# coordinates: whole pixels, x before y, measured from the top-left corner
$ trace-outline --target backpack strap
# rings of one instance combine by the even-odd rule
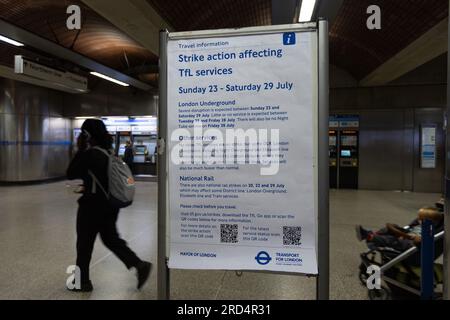
[[[88,170],[88,173],[91,177],[93,181],[92,186],[92,194],[96,194],[97,192],[97,184],[109,200],[109,196],[110,198],[109,192],[107,192],[93,172],[90,170]],[[112,155],[105,150],[99,147],[94,147],[91,149],[97,150],[101,152],[107,156],[108,158]]]
[[[97,147],[93,147],[92,149],[97,150],[101,152],[107,156],[110,157],[111,155],[111,154],[102,148],[95,146]]]
[[[88,172],[91,177],[93,181],[92,188],[92,193],[95,194],[97,193],[96,186],[98,185],[108,199],[109,199],[109,193],[107,192],[106,191],[102,185],[93,172],[89,170]]]

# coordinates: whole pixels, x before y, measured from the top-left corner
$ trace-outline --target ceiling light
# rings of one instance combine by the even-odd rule
[[[311,21],[312,16],[315,8],[316,2],[316,0],[302,0],[301,9],[300,13],[299,22],[306,22]]]
[[[97,72],[90,72],[90,74],[106,80],[117,84],[125,87],[129,87],[130,85],[126,83],[120,81],[107,76],[99,73]]]
[[[137,119],[135,120],[140,119],[152,119],[156,117],[154,116],[137,116],[139,117],[134,117],[134,119]]]
[[[4,36],[0,35],[0,41],[2,41],[18,47],[22,47],[25,45],[21,43],[11,39]]]
[[[151,123],[157,120],[155,117],[138,117],[134,119],[137,121],[146,122],[147,122]]]

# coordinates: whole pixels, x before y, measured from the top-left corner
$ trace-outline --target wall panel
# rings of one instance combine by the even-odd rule
[[[0,182],[28,182],[46,180],[64,176],[69,157],[70,126],[69,120],[61,118],[63,106],[61,93],[56,91],[0,78]]]
[[[380,111],[362,111],[360,114],[360,161],[359,184],[361,189],[378,190],[405,190],[403,175],[404,159],[403,151],[404,139],[404,113],[402,110],[398,111]]]
[[[359,183],[360,189],[375,190],[392,190],[440,193],[443,189],[444,166],[443,159],[444,155],[443,114],[442,108],[425,108],[373,109],[357,110],[349,108],[339,114],[358,114],[360,118],[360,160]],[[420,169],[420,128],[421,124],[434,124],[438,125],[437,146],[437,167],[433,169]]]

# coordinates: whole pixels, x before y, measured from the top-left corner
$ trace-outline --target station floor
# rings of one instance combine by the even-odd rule
[[[94,252],[91,268],[95,291],[89,294],[75,294],[65,290],[66,268],[75,262],[75,225],[77,196],[65,182],[44,185],[12,187],[0,187],[0,300],[21,299],[45,300],[94,299],[156,299],[156,280],[154,272],[145,288],[140,292],[135,289],[136,282],[134,273],[127,270],[98,240]],[[340,300],[357,299],[367,299],[367,290],[359,284],[358,275],[359,255],[366,247],[355,239],[354,224],[362,224],[370,228],[377,228],[388,222],[406,224],[412,220],[420,207],[433,205],[440,196],[436,194],[428,194],[364,191],[331,191],[331,298]],[[234,272],[212,271],[185,271],[173,270],[171,274],[171,293],[173,299],[197,299],[201,300],[218,299],[228,300],[261,299],[315,299],[315,279],[294,276],[254,273],[245,273],[239,278]],[[120,216],[119,227],[122,235],[142,258],[152,261],[156,260],[156,183],[140,182],[136,201],[132,208],[123,211]]]

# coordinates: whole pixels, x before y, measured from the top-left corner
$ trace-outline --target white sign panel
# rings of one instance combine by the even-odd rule
[[[185,269],[260,270],[270,271],[317,274],[316,230],[317,226],[317,161],[316,157],[317,115],[317,35],[315,31],[307,31],[168,41],[168,112],[169,154],[170,268]]]
[[[132,131],[133,133],[140,132],[146,132],[153,133],[157,132],[157,130],[156,126],[134,126],[132,127]]]
[[[353,120],[351,121],[340,121],[339,126],[341,128],[359,128],[359,121]]]
[[[17,55],[15,57],[15,74],[21,74],[58,84],[66,87],[84,92],[88,90],[88,79],[84,77],[68,72],[65,72],[50,68],[46,66],[27,60],[23,56]]]
[[[130,132],[132,131],[132,127],[130,126],[117,126],[116,128],[117,132]]]
[[[339,128],[339,121],[330,121],[329,123],[329,127],[332,128]]]
[[[423,126],[422,129],[422,145],[421,160],[422,168],[427,169],[432,169],[436,168],[436,126]]]
[[[112,134],[118,133],[117,132],[117,127],[115,126],[107,126],[107,131]]]

